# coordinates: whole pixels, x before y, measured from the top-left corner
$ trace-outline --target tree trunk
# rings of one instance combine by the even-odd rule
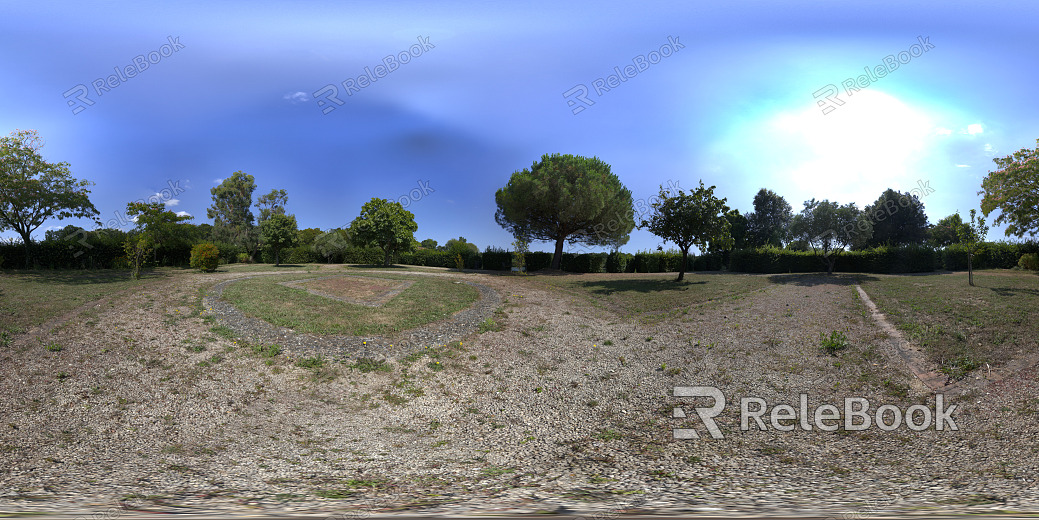
[[[682,258],[679,273],[676,282],[680,282],[684,280],[684,276],[687,264],[688,248],[684,248],[682,251]]]
[[[25,252],[25,260],[26,270],[31,269],[31,237],[29,234],[19,232],[23,240]]]
[[[275,266],[278,267],[280,266],[280,250],[277,248],[275,248]]]
[[[835,259],[836,261],[835,255],[830,255],[827,259],[827,265],[828,269],[827,274],[832,276],[834,268],[835,264]]]
[[[561,257],[563,250],[564,240],[564,236],[559,236],[556,241],[556,245],[554,254],[551,266],[552,269],[556,270],[560,270],[561,261]]]
[[[389,266],[390,264],[390,252],[388,248],[386,248],[385,251],[384,262],[384,266]]]

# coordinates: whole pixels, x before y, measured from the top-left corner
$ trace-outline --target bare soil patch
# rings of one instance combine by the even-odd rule
[[[335,276],[295,281],[281,282],[281,285],[307,290],[309,293],[342,301],[370,307],[380,307],[415,283],[410,280],[392,280],[376,278],[352,276]]]

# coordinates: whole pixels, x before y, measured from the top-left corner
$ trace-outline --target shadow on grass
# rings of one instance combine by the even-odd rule
[[[131,280],[130,270],[112,270],[2,270],[3,276],[11,275],[24,278],[35,283],[49,283],[71,285],[79,285],[100,284],[120,282]],[[140,271],[140,281],[162,278],[167,275],[163,272],[154,271],[149,269]]]
[[[344,264],[344,268],[365,269],[407,269],[409,266],[392,264],[387,266],[380,264]]]
[[[1019,295],[1023,294],[1039,297],[1039,289],[1023,288],[1001,287],[990,287],[989,289],[998,295],[1005,297]]]
[[[852,286],[868,281],[876,281],[879,279],[870,275],[858,273],[835,273],[831,276],[824,273],[802,273],[800,274],[777,274],[768,276],[769,281],[776,284],[787,284],[801,286],[833,285]]]
[[[695,281],[685,280],[679,283],[670,277],[666,279],[650,280],[644,279],[610,280],[576,282],[577,285],[589,290],[592,294],[603,295],[610,295],[614,293],[632,292],[643,293],[674,291],[684,291],[695,285],[702,285],[708,283],[704,281]]]

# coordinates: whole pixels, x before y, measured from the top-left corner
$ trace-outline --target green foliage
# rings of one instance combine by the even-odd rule
[[[941,258],[937,251],[927,246],[908,245],[898,247],[884,246],[867,250],[849,251],[842,254],[842,265],[833,272],[890,273],[931,272],[941,267]],[[818,259],[815,253],[770,247],[754,249],[736,250],[731,253],[729,267],[730,272],[765,273],[802,273],[819,271]]]
[[[985,216],[999,208],[1000,213],[993,223],[997,225],[1008,224],[1004,234],[1020,237],[1029,234],[1039,233],[1039,147],[1033,150],[1024,148],[1006,157],[992,159],[999,168],[989,173],[982,181],[982,197],[981,208]]]
[[[238,253],[236,257],[236,261],[239,263],[251,263],[251,260],[248,254],[249,253]]]
[[[864,244],[872,235],[871,222],[858,209],[853,202],[843,206],[827,200],[819,201],[812,199],[805,202],[802,212],[792,218],[790,226],[790,237],[795,240],[802,240],[812,248],[813,253],[820,255],[827,268],[827,272],[832,274],[838,256],[848,247]]]
[[[715,185],[705,189],[702,179],[698,188],[687,194],[680,189],[673,193],[669,193],[661,186],[658,200],[653,203],[651,215],[640,222],[639,227],[647,229],[664,240],[672,242],[678,245],[682,258],[679,262],[677,281],[683,281],[686,268],[685,262],[690,247],[695,246],[702,252],[717,251],[730,248],[733,242],[730,232],[730,222],[726,215],[729,211],[724,198],[720,199],[714,196]]]
[[[152,252],[152,244],[148,236],[143,233],[137,233],[128,237],[124,245],[124,251],[131,268],[131,277],[136,280],[140,278],[140,271],[145,262],[145,258]]]
[[[928,230],[928,242],[934,247],[946,247],[958,243],[960,235],[967,231],[961,217],[957,212],[940,220]]]
[[[435,240],[426,238],[420,242],[420,247],[427,249],[436,249],[439,243]]]
[[[460,253],[455,254],[455,262],[457,270],[461,271],[464,270],[465,265],[462,257]]]
[[[262,244],[273,253],[275,266],[280,265],[280,256],[281,250],[292,245],[296,242],[298,234],[298,229],[296,219],[294,215],[285,215],[283,207],[279,207],[282,212],[270,214],[267,218],[261,221],[260,226],[260,239]]]
[[[215,240],[225,241],[240,247],[252,256],[258,245],[258,238],[254,222],[254,216],[251,211],[252,201],[252,194],[256,187],[254,177],[241,171],[236,171],[219,185],[210,189],[213,200],[213,205],[207,209],[207,217],[214,220],[213,233]]]
[[[274,189],[269,193],[258,198],[256,206],[260,212],[258,220],[261,223],[276,215],[285,215],[286,211],[285,207],[288,201],[287,192],[283,189]]]
[[[479,249],[477,245],[469,242],[463,237],[459,237],[458,239],[449,239],[444,246],[444,250],[453,254],[479,253]]]
[[[360,215],[352,221],[350,228],[354,243],[361,246],[376,246],[381,248],[384,253],[383,265],[389,265],[391,255],[411,250],[415,241],[414,234],[418,227],[414,220],[414,215],[408,211],[398,202],[391,202],[385,199],[373,198],[363,206]]]
[[[215,271],[219,264],[220,252],[216,245],[209,243],[202,243],[194,246],[191,251],[190,264],[191,268],[204,272],[210,272]]]
[[[345,230],[336,228],[315,237],[311,248],[317,255],[321,257],[327,262],[343,263],[350,246],[349,233]]]
[[[556,245],[551,267],[560,269],[564,242],[581,243],[590,246],[611,246],[625,241],[635,225],[631,193],[610,170],[610,166],[596,157],[590,158],[565,154],[545,154],[528,169],[514,172],[506,186],[496,192],[496,222],[514,236],[527,241],[534,240],[550,241]]]
[[[1029,254],[1024,254],[1020,257],[1018,265],[1023,269],[1030,270],[1039,270],[1039,254],[1033,253],[1027,253]]]
[[[868,246],[918,244],[923,243],[927,237],[928,225],[924,205],[917,196],[909,192],[903,193],[887,188],[873,204],[866,207],[863,212],[865,216],[870,222],[872,229],[872,236],[866,242]]]
[[[827,353],[834,354],[845,349],[850,345],[845,334],[839,331],[832,331],[828,337],[824,334],[820,332],[820,339],[822,347]]]
[[[25,253],[25,267],[31,267],[31,234],[47,220],[71,218],[92,218],[99,214],[89,199],[89,181],[73,179],[68,162],[47,163],[38,151],[42,148],[42,139],[35,130],[13,131],[8,137],[0,138],[0,231],[10,227],[21,236]]]
[[[757,247],[769,245],[777,247],[781,247],[786,239],[792,215],[791,205],[781,196],[770,190],[763,188],[755,196],[753,201],[754,211],[746,215],[747,235],[747,245]],[[738,242],[734,247],[742,248]]]

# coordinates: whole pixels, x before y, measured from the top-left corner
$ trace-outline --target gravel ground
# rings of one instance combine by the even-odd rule
[[[364,373],[336,363],[318,370],[299,368],[282,356],[270,362],[211,332],[198,309],[199,290],[242,275],[179,273],[144,290],[77,311],[51,329],[25,334],[0,353],[0,511],[103,512],[121,500],[132,509],[169,512],[344,513],[341,518],[404,508],[426,512],[650,512],[874,514],[895,511],[1039,511],[1039,437],[1034,430],[1039,412],[1039,375],[1034,365],[989,382],[983,378],[959,385],[944,398],[955,405],[956,431],[891,431],[740,431],[739,398],[752,397],[797,406],[800,393],[807,394],[811,406],[864,396],[875,407],[882,404],[934,406],[934,396],[913,391],[912,376],[886,335],[873,321],[853,286],[825,278],[793,277],[741,297],[716,300],[688,308],[685,314],[650,325],[608,311],[541,284],[539,278],[441,272],[435,273],[477,285],[483,297],[471,316],[439,339],[464,335],[460,349],[424,349],[441,356],[409,362],[390,351],[392,371]],[[725,438],[711,438],[692,410],[710,403],[672,397],[674,386],[714,386],[724,392],[728,406],[716,419]],[[498,307],[503,330],[478,334],[466,329],[479,316]],[[843,330],[851,346],[833,356],[820,350],[820,335]],[[699,430],[700,439],[674,440],[672,430],[687,427]],[[692,419],[672,418],[674,407],[683,407]],[[53,342],[64,347],[59,353],[44,348]]]

